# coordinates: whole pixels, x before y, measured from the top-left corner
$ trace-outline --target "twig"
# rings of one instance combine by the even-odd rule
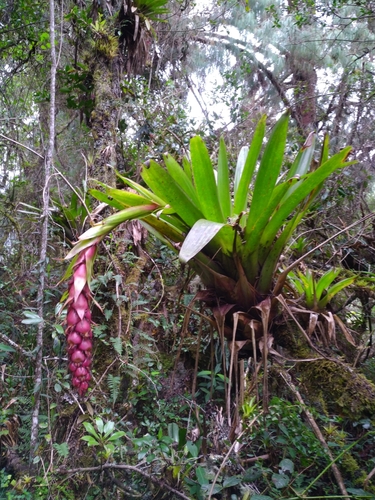
[[[35,357],[35,355],[31,352],[24,349],[15,342],[10,339],[4,334],[0,333],[0,339],[7,343],[7,344],[15,349],[25,356],[28,357]]]
[[[269,459],[269,455],[267,454],[263,454],[265,455],[255,456],[257,457],[252,457],[245,459],[242,460],[243,463],[253,463],[258,461],[259,460],[267,460]]]
[[[287,385],[295,396],[299,403],[303,406],[303,410],[308,421],[316,436],[320,442],[327,453],[331,461],[331,467],[341,492],[345,499],[348,500],[350,499],[349,495],[347,491],[342,477],[340,471],[335,462],[335,460],[329,447],[319,427],[311,413],[306,406],[301,395],[293,383],[292,383],[290,375],[281,370],[280,373]]]
[[[244,431],[242,431],[238,436],[229,449],[220,466],[215,476],[209,492],[208,499],[209,500],[211,500],[214,488],[214,487],[221,472],[223,468],[235,446],[244,433]],[[250,427],[255,421],[258,417],[258,414],[252,421],[249,426]]]
[[[39,153],[33,149],[11,138],[4,135],[5,134],[0,133],[0,137],[17,145],[22,147],[22,148],[26,149],[31,152],[37,156],[42,159],[44,159],[44,156],[43,156]]]
[[[367,484],[370,480],[375,474],[375,466],[370,473],[368,475],[364,481],[363,485],[364,487],[368,485]]]
[[[187,496],[183,493],[179,491],[167,484],[164,480],[155,478],[155,475],[152,475],[145,471],[135,466],[120,464],[102,464],[104,465],[83,468],[79,468],[66,470],[62,468],[53,471],[57,474],[72,474],[111,469],[126,470],[137,473],[145,477],[162,488],[164,488],[172,492],[176,495],[185,500],[193,500],[192,498]]]
[[[370,213],[341,230],[336,233],[303,255],[284,270],[279,276],[274,289],[273,294],[276,296],[280,294],[285,282],[285,280],[290,271],[300,264],[304,259],[321,248],[328,243],[340,235],[351,229],[357,225],[375,217],[375,213]]]

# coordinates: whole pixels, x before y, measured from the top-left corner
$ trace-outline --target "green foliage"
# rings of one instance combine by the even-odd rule
[[[115,451],[116,445],[118,446],[121,437],[125,435],[125,431],[115,431],[115,423],[112,421],[105,422],[99,417],[95,419],[95,427],[89,422],[82,422],[87,434],[80,438],[87,442],[88,446],[92,446],[101,448],[98,453],[98,456],[102,456],[106,461]]]
[[[307,269],[305,273],[298,271],[289,273],[288,278],[297,291],[297,297],[303,297],[307,308],[314,311],[323,311],[335,295],[355,281],[355,277],[352,277],[342,280],[331,286],[332,282],[337,278],[341,271],[340,269],[330,269],[317,280],[315,278],[314,273]]]
[[[346,149],[327,160],[327,140],[322,154],[323,162],[318,168],[310,171],[315,141],[310,137],[301,150],[284,180],[278,180],[285,148],[288,119],[285,115],[277,123],[265,148],[258,170],[254,174],[262,143],[265,127],[265,117],[259,123],[247,155],[238,161],[234,181],[234,204],[230,206],[229,180],[225,149],[222,142],[219,154],[217,179],[206,147],[199,137],[192,138],[190,145],[192,180],[184,167],[180,167],[166,154],[166,170],[152,160],[142,169],[142,176],[150,191],[129,179],[119,176],[127,185],[136,190],[138,194],[107,188],[105,194],[95,191],[90,192],[101,201],[105,201],[119,210],[117,214],[111,216],[82,235],[79,242],[68,257],[74,256],[89,244],[107,234],[124,221],[138,218],[160,239],[176,249],[176,244],[183,243],[179,255],[182,262],[191,261],[207,286],[213,287],[221,265],[227,277],[240,281],[248,303],[256,303],[254,289],[261,294],[271,293],[276,265],[285,245],[322,186],[325,179],[336,170],[352,163],[345,160],[351,148]],[[239,277],[245,271],[248,286]],[[249,193],[250,183],[254,175],[252,188]],[[236,264],[235,255],[241,260]]]

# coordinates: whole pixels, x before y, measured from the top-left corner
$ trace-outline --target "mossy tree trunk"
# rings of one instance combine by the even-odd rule
[[[94,179],[98,179],[108,185],[115,186],[116,179],[115,170],[117,166],[116,150],[117,148],[117,127],[121,108],[120,103],[121,90],[120,86],[121,78],[121,71],[119,57],[117,56],[111,59],[101,54],[95,54],[92,63],[92,69],[95,100],[95,105],[91,115],[91,119],[92,135],[94,143],[93,159],[89,164],[89,178]]]

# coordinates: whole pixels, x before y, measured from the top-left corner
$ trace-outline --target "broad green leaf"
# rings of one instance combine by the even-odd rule
[[[220,142],[218,160],[217,181],[217,185],[219,201],[224,219],[226,219],[231,216],[231,206],[230,183],[230,178],[228,166],[228,161],[227,157],[226,148],[223,137],[221,137]]]
[[[109,438],[108,436],[108,441],[116,441],[120,438],[126,435],[127,434],[123,431],[115,431]]]
[[[206,475],[206,470],[202,467],[198,466],[196,469],[196,475],[198,483],[202,486],[203,485],[208,485],[209,483],[209,481]]]
[[[234,193],[234,214],[239,214],[247,208],[247,202],[249,187],[256,165],[260,153],[265,132],[266,120],[266,116],[263,115],[256,128],[254,134],[246,159],[246,160],[242,166],[242,160],[238,161],[235,174]]]
[[[290,478],[285,474],[273,474],[272,477],[272,481],[277,489],[280,489],[285,487],[289,484],[290,480]]]
[[[197,458],[199,453],[198,447],[193,443],[191,441],[187,441],[186,446],[187,451],[188,451],[193,458]]]
[[[235,172],[234,185],[234,193],[236,196],[240,182],[241,178],[249,151],[249,146],[243,146],[240,151],[238,155],[237,160]],[[247,191],[248,190],[248,186],[246,190]]]
[[[96,430],[90,422],[83,422],[83,424],[85,428],[86,431],[93,435],[98,439],[99,439],[99,435],[98,435]]]
[[[113,421],[108,421],[104,426],[102,433],[104,434],[104,437],[108,437],[108,435],[109,435],[114,431],[115,425]]]
[[[23,320],[20,323],[29,325],[38,324],[42,322],[43,322],[43,318],[42,318],[36,313],[32,311],[25,311],[24,310],[23,315],[27,318]]]
[[[323,143],[319,165],[321,165],[327,161],[329,156],[329,138],[328,134],[325,134]]]
[[[145,205],[149,204],[150,199],[135,193],[126,190],[114,189],[107,189],[107,195],[114,200],[126,207]]]
[[[311,192],[330,175],[336,170],[345,166],[348,166],[356,162],[344,162],[351,149],[349,146],[335,155],[316,170],[306,175],[303,183],[299,185],[291,195],[284,202],[272,218],[264,231],[261,244],[266,247],[271,243],[280,229],[284,222],[303,200],[308,197]],[[304,208],[305,212],[308,207],[309,203]]]
[[[192,171],[191,168],[191,164],[187,158],[185,157],[183,157],[182,162],[184,170],[187,176],[190,180],[192,183],[193,181]]]
[[[293,473],[294,471],[294,463],[289,459],[283,459],[279,464],[279,466],[283,473],[284,472],[288,472]]]
[[[179,186],[165,169],[151,159],[149,167],[144,166],[142,170],[142,177],[151,190],[166,201],[189,227],[192,227],[196,221],[203,217],[203,215],[193,202]]]
[[[159,239],[163,242],[169,245],[171,242],[178,243],[182,242],[185,238],[185,234],[176,227],[161,219],[159,219],[155,216],[151,216],[143,219],[139,221]],[[174,247],[173,247],[174,251],[178,250]]]
[[[225,477],[223,483],[223,488],[229,488],[237,485],[241,483],[242,481],[242,479],[237,476],[231,476],[229,477]]]
[[[95,439],[91,436],[86,435],[82,437],[81,436],[81,440],[83,440],[87,442],[89,446],[97,446],[101,444]]]
[[[97,427],[99,433],[102,434],[105,432],[104,429],[104,423],[102,419],[100,418],[96,418],[95,421],[95,423]]]
[[[260,275],[257,287],[257,290],[261,293],[268,293],[271,289],[275,270],[281,254],[283,251],[287,242],[302,219],[303,213],[297,213],[286,225],[279,236],[274,243],[269,245],[268,247],[260,245],[259,252],[259,257],[263,257]]]
[[[263,231],[267,225],[271,216],[278,207],[279,203],[291,186],[297,182],[297,178],[292,178],[287,181],[275,187],[269,201],[268,205],[264,207],[263,211],[255,225],[252,231],[248,236],[245,232],[245,243],[242,247],[241,252],[244,257],[244,260],[249,259],[250,266],[254,269],[255,275],[249,275],[250,282],[257,276],[256,265],[258,258],[258,251]]]
[[[197,136],[191,139],[190,144],[190,151],[192,163],[192,168],[195,187],[204,218],[216,222],[225,222],[219,201],[217,187],[214,172],[208,151],[201,137]]]
[[[171,155],[165,153],[164,157],[164,161],[168,171],[171,176],[180,187],[198,208],[200,208],[200,204],[195,190],[192,182],[178,163]]]
[[[179,429],[178,425],[174,422],[169,424],[168,425],[168,435],[175,443],[179,443]]]
[[[179,258],[181,262],[185,263],[197,255],[216,235],[225,224],[203,219],[199,219],[194,225],[188,234],[184,241],[179,254]]]
[[[245,238],[253,231],[258,220],[267,206],[272,195],[282,165],[288,126],[288,115],[283,115],[276,124],[273,130],[264,152],[262,158],[256,178],[252,199],[250,211],[247,221],[245,233]]]

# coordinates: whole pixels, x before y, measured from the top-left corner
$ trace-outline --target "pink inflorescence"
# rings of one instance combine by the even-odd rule
[[[69,290],[68,305],[66,323],[67,324],[65,333],[68,347],[69,370],[72,375],[72,386],[77,389],[79,395],[84,396],[88,388],[91,379],[92,347],[91,310],[90,312],[91,294],[87,281],[87,265],[92,263],[96,250],[96,246],[94,245],[82,251],[73,269],[73,275],[69,283]]]

